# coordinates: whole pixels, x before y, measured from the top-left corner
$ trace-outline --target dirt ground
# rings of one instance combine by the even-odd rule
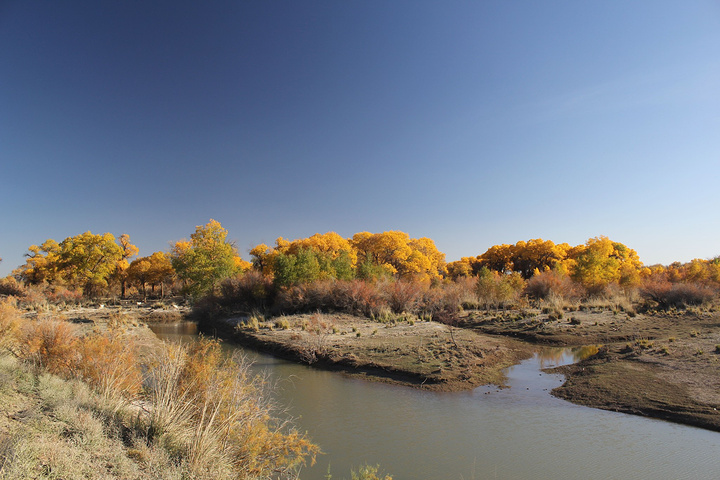
[[[562,312],[562,318],[558,318],[558,312],[543,313],[539,310],[487,312],[469,312],[464,318],[466,327],[483,333],[516,337],[532,343],[560,345],[603,345],[598,354],[577,364],[559,368],[567,377],[566,383],[553,391],[555,395],[583,405],[670,420],[720,431],[720,312],[716,307],[695,308],[679,311],[635,313],[600,308]]]
[[[502,384],[504,379],[502,371],[530,353],[521,343],[503,338],[480,335],[470,330],[451,327],[435,322],[411,320],[389,323],[378,323],[365,318],[343,314],[308,314],[277,317],[257,324],[240,322],[234,330],[234,340],[295,360],[326,368],[338,369],[355,376],[366,376],[376,380],[441,391],[466,390],[486,383]]]

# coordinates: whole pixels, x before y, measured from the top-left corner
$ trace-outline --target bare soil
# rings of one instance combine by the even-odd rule
[[[484,384],[503,384],[504,378],[502,371],[531,353],[523,344],[512,340],[481,335],[470,330],[447,326],[436,322],[406,321],[383,324],[361,317],[344,314],[313,314],[277,317],[254,325],[245,323],[245,320],[231,319],[229,324],[238,326],[229,330],[235,341],[294,360],[320,367],[343,371],[348,374],[391,383],[397,383],[425,389],[445,391],[465,390]]]
[[[567,377],[566,384],[552,391],[554,395],[576,403],[593,407],[658,418],[720,431],[720,312],[714,307],[665,312],[638,313],[599,308],[561,312],[562,318],[558,318],[558,311],[545,313],[532,309],[494,312],[472,312],[464,316],[464,327],[488,334],[517,337],[534,344],[571,345],[603,344],[598,354],[577,364],[559,368]]]

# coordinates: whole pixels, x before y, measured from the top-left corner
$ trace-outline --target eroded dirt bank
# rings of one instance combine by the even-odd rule
[[[566,384],[552,391],[554,395],[582,405],[663,419],[720,431],[720,313],[714,308],[692,308],[680,311],[640,313],[597,308],[562,313],[559,319],[556,311],[544,314],[540,311],[472,312],[465,316],[465,326],[489,334],[517,337],[537,344],[572,345],[603,344],[598,354],[577,364],[558,368],[567,376]]]
[[[447,326],[436,322],[404,321],[383,324],[361,317],[343,314],[305,314],[279,317],[259,322],[246,319],[229,319],[220,334],[240,343],[293,360],[324,368],[339,370],[351,375],[432,390],[447,391],[466,390],[484,384],[503,384],[503,370],[531,353],[522,343],[507,339],[482,335],[470,330]]]

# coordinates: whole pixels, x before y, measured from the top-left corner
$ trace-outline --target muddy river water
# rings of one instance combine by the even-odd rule
[[[252,352],[256,369],[267,370],[278,382],[278,401],[288,406],[297,426],[308,434],[324,451],[314,467],[305,467],[300,474],[303,480],[326,479],[329,467],[333,479],[350,478],[350,468],[366,463],[379,465],[396,480],[413,479],[632,479],[720,479],[720,433],[635,416],[578,406],[549,395],[550,390],[563,382],[562,375],[544,373],[541,369],[574,362],[582,351],[578,349],[538,350],[535,356],[508,370],[508,388],[482,387],[467,392],[437,393],[349,378],[337,373],[318,370]],[[195,332],[192,323],[175,326],[157,326],[152,329],[162,338],[173,341],[191,341]]]

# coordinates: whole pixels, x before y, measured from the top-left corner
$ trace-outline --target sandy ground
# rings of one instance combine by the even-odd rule
[[[436,322],[404,321],[382,324],[365,318],[343,314],[313,314],[277,317],[254,326],[242,323],[232,332],[234,340],[292,359],[320,367],[340,370],[353,375],[366,376],[375,380],[403,384],[426,389],[449,391],[463,390],[487,383],[503,384],[502,370],[529,354],[522,344],[507,339],[480,335],[472,331],[444,325]]]
[[[561,318],[554,318],[537,310],[498,312],[475,312],[465,315],[465,326],[484,333],[517,337],[533,343],[561,345],[604,345],[599,354],[577,364],[560,368],[569,377],[564,385],[553,391],[555,395],[583,405],[670,420],[720,431],[720,313],[716,308],[707,307],[668,312],[628,313],[599,308],[580,311],[564,311]]]

